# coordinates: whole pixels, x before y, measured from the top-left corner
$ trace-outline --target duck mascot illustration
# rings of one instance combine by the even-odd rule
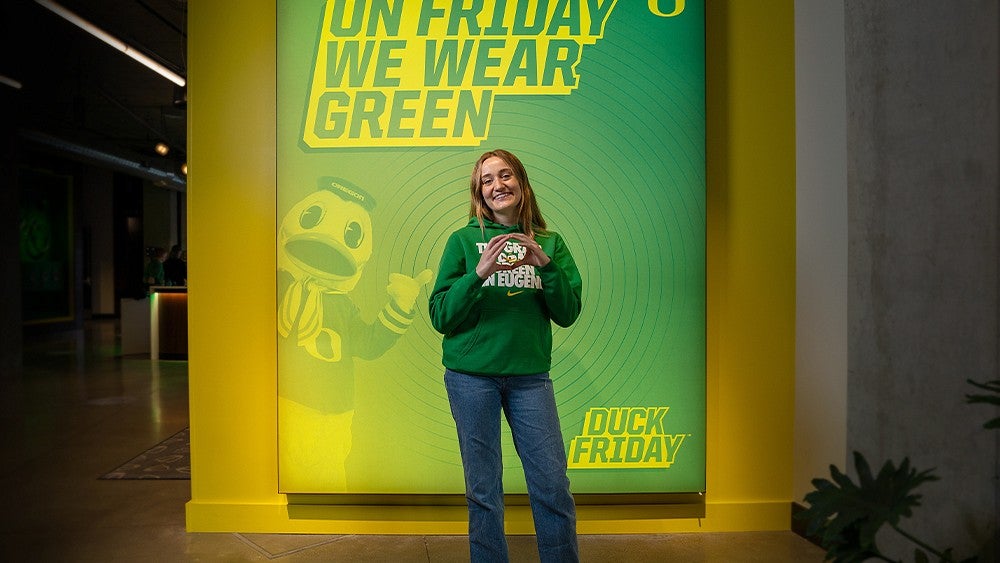
[[[414,277],[398,273],[390,273],[387,288],[388,299],[373,322],[366,322],[350,296],[372,254],[372,211],[375,203],[365,191],[346,180],[330,177],[319,178],[319,189],[300,200],[284,216],[278,229],[279,445],[279,480],[282,492],[333,492],[346,490],[345,462],[352,446],[351,427],[354,414],[355,359],[372,360],[389,350],[408,329],[415,315],[414,306],[420,290],[433,276],[427,268]]]

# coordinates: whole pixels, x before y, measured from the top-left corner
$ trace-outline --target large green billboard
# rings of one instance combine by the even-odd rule
[[[510,150],[524,162],[549,228],[563,236],[583,276],[583,313],[571,328],[553,327],[552,370],[574,493],[661,493],[705,491],[705,129],[704,3],[679,0],[279,0],[277,101],[279,486],[286,493],[462,494],[464,485],[456,434],[442,378],[441,337],[428,322],[427,299],[448,235],[469,221],[469,177],[478,155],[495,147]],[[523,475],[508,432],[504,438],[505,492],[525,493]]]

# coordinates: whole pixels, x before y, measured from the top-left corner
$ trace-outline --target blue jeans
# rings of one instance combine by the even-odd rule
[[[548,374],[502,377],[473,376],[446,369],[444,377],[451,408],[456,424],[464,470],[469,518],[470,555],[473,563],[509,560],[504,530],[504,505],[502,475],[500,414],[502,410],[512,431],[515,447],[523,465],[541,562],[578,562],[575,506],[566,473],[567,461],[554,397],[553,386]]]

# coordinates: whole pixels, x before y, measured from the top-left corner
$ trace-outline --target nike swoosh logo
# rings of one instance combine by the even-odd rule
[[[517,292],[511,292],[509,289],[507,292],[507,296],[510,297],[515,296],[524,292],[526,290],[515,291]]]

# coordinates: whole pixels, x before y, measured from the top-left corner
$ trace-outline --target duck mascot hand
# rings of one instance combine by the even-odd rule
[[[411,277],[397,273],[393,273],[389,275],[389,283],[387,287],[387,291],[390,297],[401,310],[409,312],[413,310],[416,300],[422,287],[431,281],[432,277],[432,272],[428,268],[419,273],[416,277]]]

